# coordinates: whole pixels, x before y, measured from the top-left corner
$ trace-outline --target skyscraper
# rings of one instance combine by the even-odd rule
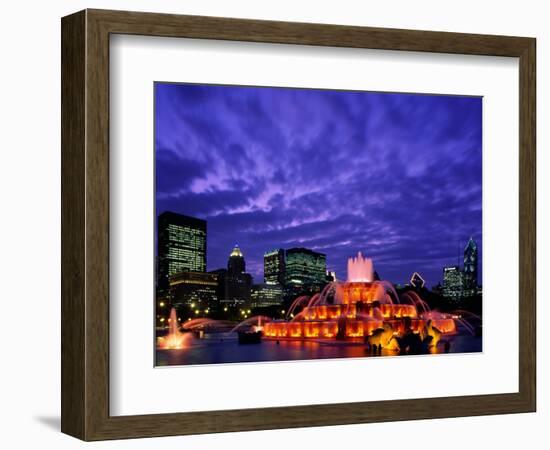
[[[227,269],[230,274],[240,274],[246,272],[246,266],[244,257],[238,245],[235,246],[230,254],[228,261]]]
[[[241,304],[249,304],[252,284],[252,276],[245,272],[246,266],[244,256],[237,244],[231,252],[228,260],[227,269],[224,282],[224,301],[228,301],[232,303]]]
[[[316,285],[320,286],[326,284],[326,255],[304,248],[294,248],[286,250],[286,276],[285,278],[286,284],[303,285]]]
[[[177,273],[185,271],[206,272],[206,240],[207,226],[204,220],[166,211],[159,215],[157,228],[158,238],[158,285],[160,289],[167,289],[169,285],[169,277]]]
[[[264,253],[264,283],[269,284],[277,284],[284,285],[285,281],[285,253],[283,249],[277,249]]]
[[[464,250],[464,258],[463,281],[464,295],[468,297],[476,294],[478,285],[478,252],[477,245],[471,236]]]
[[[457,301],[463,297],[463,273],[458,266],[449,266],[444,268],[443,285],[442,290],[443,296],[449,299]]]

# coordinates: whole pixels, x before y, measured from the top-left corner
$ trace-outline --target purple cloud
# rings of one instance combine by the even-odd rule
[[[406,282],[413,271],[419,271],[431,285],[440,281],[443,266],[457,263],[458,253],[471,235],[482,246],[482,99],[477,97],[339,91],[156,83],[155,87],[156,105],[156,141],[157,213],[169,210],[206,219],[208,223],[208,270],[225,266],[229,252],[236,242],[241,246],[249,268],[257,281],[263,277],[263,251],[280,247],[305,246],[326,253],[328,266],[344,278],[347,259],[359,250],[372,257],[381,276],[394,282]]]

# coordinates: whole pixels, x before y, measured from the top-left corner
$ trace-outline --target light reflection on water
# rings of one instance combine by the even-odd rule
[[[239,345],[234,334],[219,333],[210,335],[203,339],[193,338],[188,348],[173,350],[156,350],[156,366],[186,365],[247,362],[281,361],[344,358],[371,357],[379,356],[371,354],[361,342],[340,342],[336,341],[318,342],[299,340],[280,340],[278,345],[275,340],[264,339],[260,344]],[[482,351],[482,338],[470,336],[449,336],[444,338],[450,342],[450,348],[449,353],[469,353]],[[381,356],[398,356],[397,352],[383,349]],[[438,345],[437,353],[443,353],[443,345]]]

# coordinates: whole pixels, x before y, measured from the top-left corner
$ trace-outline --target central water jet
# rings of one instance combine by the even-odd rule
[[[359,251],[357,257],[348,258],[347,268],[348,275],[347,282],[370,282],[374,281],[374,272],[372,260],[369,258],[364,258]]]

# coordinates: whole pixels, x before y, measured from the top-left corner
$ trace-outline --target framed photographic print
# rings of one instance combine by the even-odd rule
[[[534,411],[536,403],[535,178],[535,38],[526,38],[96,10],[85,10],[62,19],[62,432],[87,440],[190,434]]]

